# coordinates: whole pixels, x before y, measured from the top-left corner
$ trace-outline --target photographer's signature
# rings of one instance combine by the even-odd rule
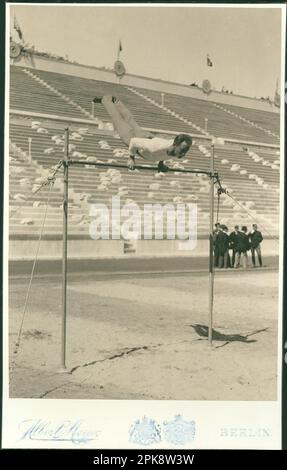
[[[41,419],[29,419],[21,422],[19,428],[21,435],[20,440],[48,441],[71,442],[75,444],[83,444],[95,440],[99,437],[100,431],[87,429],[84,425],[83,420],[68,420],[57,422]]]

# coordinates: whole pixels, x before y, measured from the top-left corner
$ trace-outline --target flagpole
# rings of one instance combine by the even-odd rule
[[[118,48],[117,57],[117,61],[119,61],[120,55],[121,50],[122,52],[122,47],[121,40],[119,40]],[[118,77],[118,83],[120,86],[120,81],[121,77],[119,75]]]
[[[121,40],[119,40],[118,51],[117,56],[117,60],[119,60],[120,54],[121,50],[122,52],[122,47]]]

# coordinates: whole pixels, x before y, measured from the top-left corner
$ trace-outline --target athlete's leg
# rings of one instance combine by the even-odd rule
[[[115,129],[118,133],[122,141],[128,146],[132,137],[135,137],[134,131],[131,127],[122,116],[111,95],[105,95],[101,101],[112,120]]]
[[[151,133],[142,129],[137,123],[129,109],[124,105],[122,101],[116,99],[115,104],[116,106],[123,118],[130,126],[134,131],[135,133],[135,137],[147,138],[151,138],[153,137]]]
[[[145,131],[141,129],[123,103],[109,95],[105,95],[102,99],[102,103],[108,113],[112,119],[113,124],[115,129],[118,133],[120,137],[128,147],[131,139],[131,138],[135,137],[148,138],[149,136]]]

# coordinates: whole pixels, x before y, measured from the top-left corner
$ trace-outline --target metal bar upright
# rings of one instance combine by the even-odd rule
[[[61,369],[64,373],[67,370],[66,365],[66,328],[67,306],[67,247],[68,225],[68,182],[69,160],[69,128],[65,128],[65,149],[63,163],[64,174],[63,177],[64,186],[63,195],[63,241],[62,264],[62,318],[61,341]]]
[[[208,341],[212,347],[212,340],[213,318],[213,311],[214,289],[214,267],[213,244],[214,217],[214,144],[211,145],[210,168],[210,216],[209,239],[209,313],[208,336]]]

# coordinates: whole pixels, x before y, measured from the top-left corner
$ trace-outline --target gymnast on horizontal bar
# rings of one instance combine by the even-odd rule
[[[180,159],[184,157],[192,145],[192,137],[187,134],[179,134],[173,139],[166,139],[158,137],[154,137],[151,133],[144,130],[137,124],[131,113],[119,99],[110,95],[98,96],[93,99],[94,103],[102,104],[110,116],[112,120],[114,127],[121,139],[129,149],[129,155],[128,166],[130,170],[135,170],[135,158],[137,155],[148,162],[157,162],[159,172],[166,172],[169,168],[164,164],[164,160],[171,159]]]

